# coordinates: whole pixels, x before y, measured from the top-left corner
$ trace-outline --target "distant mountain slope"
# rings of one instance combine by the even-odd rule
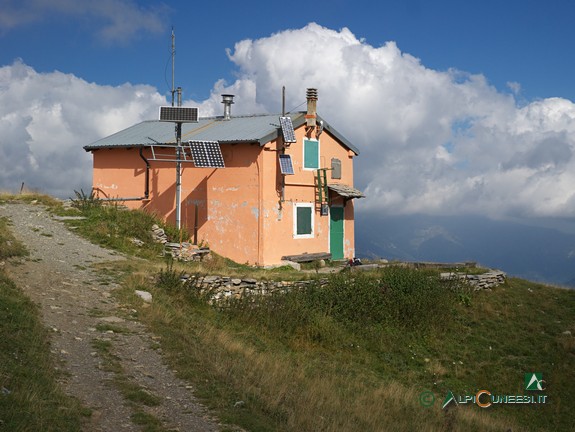
[[[512,222],[491,220],[487,218],[473,216],[459,217],[440,217],[420,215],[408,216],[375,216],[371,214],[358,212],[356,216],[356,250],[359,257],[369,258],[378,257],[390,259],[445,262],[476,261],[483,265],[503,270],[512,275],[531,280],[571,286],[575,287],[575,234],[567,234],[554,229],[528,226]]]

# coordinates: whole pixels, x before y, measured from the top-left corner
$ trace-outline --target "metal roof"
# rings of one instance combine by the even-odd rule
[[[182,141],[195,140],[218,141],[222,144],[231,143],[257,143],[262,146],[268,142],[278,137],[281,132],[278,114],[267,114],[265,115],[234,116],[227,120],[222,117],[199,118],[198,123],[182,123]],[[174,130],[174,123],[155,120],[142,122],[85,146],[86,151],[96,150],[101,148],[126,147],[136,147],[167,144],[174,145],[176,141]],[[333,128],[324,121],[324,131],[327,131],[336,138],[347,148],[359,155],[359,150]],[[289,113],[295,129],[305,123],[305,112]],[[322,119],[318,115],[318,120]]]

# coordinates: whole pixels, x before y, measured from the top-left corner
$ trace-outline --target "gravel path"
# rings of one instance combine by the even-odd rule
[[[221,427],[194,398],[191,386],[175,377],[174,373],[163,363],[161,356],[154,348],[154,337],[137,321],[123,319],[119,305],[110,294],[117,285],[97,271],[90,268],[91,264],[124,259],[119,255],[92,244],[74,234],[39,205],[15,203],[0,205],[0,216],[11,218],[13,235],[27,246],[30,256],[19,264],[7,266],[9,275],[40,308],[45,325],[53,331],[51,348],[65,372],[63,384],[66,391],[80,400],[93,411],[89,421],[84,427],[84,431],[138,431],[142,429],[131,421],[134,409],[111,382],[115,375],[104,367],[105,361],[92,345],[96,339],[111,344],[111,351],[118,358],[127,377],[160,399],[160,406],[150,407],[137,406],[162,421],[163,428],[175,431],[217,431]],[[104,323],[129,330],[114,333],[98,330]]]

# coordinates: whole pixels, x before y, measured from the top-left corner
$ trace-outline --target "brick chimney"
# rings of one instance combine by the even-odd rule
[[[306,93],[307,99],[307,113],[305,116],[307,124],[307,128],[312,129],[310,128],[315,128],[317,115],[316,114],[317,110],[317,106],[318,94],[317,89],[313,88],[308,88]]]

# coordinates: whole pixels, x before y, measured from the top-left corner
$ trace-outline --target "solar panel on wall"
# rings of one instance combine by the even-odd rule
[[[294,175],[294,170],[292,160],[290,155],[282,154],[280,154],[279,157],[280,168],[281,174],[286,175]]]
[[[224,168],[225,164],[219,143],[216,141],[189,141],[188,143],[191,149],[195,167]]]
[[[285,143],[293,143],[297,142],[293,125],[291,117],[281,116],[279,118],[282,131],[283,137]]]

